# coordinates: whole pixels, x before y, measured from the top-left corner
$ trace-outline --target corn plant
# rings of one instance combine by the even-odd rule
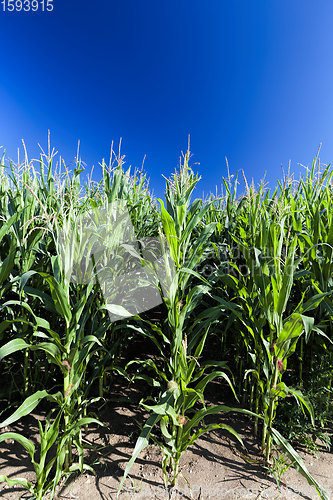
[[[314,414],[310,400],[298,389],[289,387],[281,380],[287,366],[287,360],[295,351],[298,340],[304,334],[307,342],[312,331],[326,336],[314,323],[314,318],[303,314],[312,310],[328,297],[328,293],[319,293],[304,303],[304,294],[299,303],[294,306],[294,312],[290,307],[290,299],[294,281],[304,273],[296,271],[303,258],[296,258],[297,238],[285,230],[285,221],[289,214],[289,208],[284,199],[280,200],[276,213],[272,214],[268,208],[270,204],[268,197],[261,199],[261,190],[257,195],[249,189],[248,197],[235,227],[235,233],[231,235],[238,247],[246,265],[245,272],[240,270],[235,262],[229,262],[229,268],[237,270],[237,277],[222,269],[217,271],[217,281],[221,284],[214,290],[221,290],[221,295],[212,297],[221,305],[211,307],[199,315],[198,319],[211,318],[219,318],[224,311],[229,310],[234,321],[230,325],[241,325],[248,360],[251,361],[249,368],[245,370],[244,378],[251,376],[255,386],[255,412],[261,407],[263,416],[262,446],[267,464],[271,463],[272,440],[276,441],[282,449],[288,449],[289,457],[294,463],[298,455],[290,446],[286,446],[284,439],[273,427],[279,398],[284,398],[289,394],[293,395],[299,404],[309,412],[313,424]],[[318,486],[314,479],[310,477],[304,465],[297,462],[299,469],[312,485]],[[228,302],[223,297],[226,289],[230,289],[234,293]],[[251,390],[251,407],[253,393]]]
[[[141,451],[147,446],[150,437],[161,446],[164,455],[162,463],[165,483],[174,486],[179,472],[179,461],[184,451],[202,434],[215,429],[222,428],[230,432],[242,443],[241,439],[231,427],[222,423],[204,424],[205,417],[223,412],[236,411],[253,415],[251,412],[222,405],[205,406],[204,391],[208,383],[215,378],[224,378],[237,399],[231,380],[225,372],[228,368],[225,362],[202,362],[200,359],[210,327],[203,328],[196,322],[190,327],[191,315],[205,293],[209,293],[210,283],[195,271],[216,224],[201,225],[203,219],[210,206],[201,207],[201,201],[196,199],[190,207],[190,197],[199,179],[193,173],[188,165],[189,151],[185,154],[184,163],[171,181],[167,181],[166,200],[166,209],[161,199],[161,220],[163,231],[160,235],[161,244],[166,246],[171,259],[164,258],[164,274],[167,278],[163,284],[168,292],[164,299],[168,312],[168,317],[162,328],[154,327],[163,343],[159,344],[163,361],[162,370],[150,363],[156,378],[164,381],[165,389],[157,403],[152,405],[142,403],[143,407],[150,411],[151,415],[143,427],[141,434],[137,441],[132,457],[127,466],[118,492],[119,493],[132,465]],[[154,426],[159,423],[163,440],[156,438],[152,433]],[[199,401],[203,407],[199,409],[195,406]],[[191,277],[197,278],[198,284],[192,282]]]
[[[46,308],[50,308],[64,320],[65,331],[60,334],[52,329],[48,321],[36,316],[29,305],[22,301],[7,301],[3,306],[20,305],[32,315],[34,325],[32,330],[34,338],[42,339],[42,342],[32,343],[29,338],[16,338],[4,345],[1,349],[0,359],[17,352],[41,351],[45,352],[50,362],[59,367],[63,377],[63,392],[52,396],[45,392],[45,396],[53,397],[53,401],[59,405],[62,411],[64,421],[63,426],[64,435],[67,435],[66,444],[66,453],[64,457],[64,469],[68,471],[72,464],[72,443],[76,444],[79,454],[79,460],[81,471],[83,467],[83,452],[80,427],[76,422],[82,422],[82,414],[85,413],[88,401],[85,395],[85,378],[86,366],[95,353],[101,346],[98,336],[103,335],[107,326],[103,325],[92,335],[84,335],[85,326],[90,316],[89,309],[94,299],[93,284],[78,286],[75,295],[64,271],[71,265],[71,254],[67,251],[64,262],[60,262],[60,255],[55,255],[51,257],[52,274],[45,272],[31,270],[24,273],[13,281],[19,280],[21,290],[33,297],[38,297]],[[32,276],[37,276],[49,287],[50,295],[47,294],[27,285]],[[86,417],[84,426],[92,420]],[[31,326],[31,322],[24,321],[25,325]],[[22,322],[21,318],[13,321]],[[70,212],[69,219],[74,217]],[[26,399],[23,405],[28,406]],[[66,219],[63,217],[62,225]],[[38,200],[42,206],[42,201]]]
[[[39,462],[35,461],[36,446],[29,440],[20,434],[13,432],[6,432],[0,435],[0,443],[8,439],[12,439],[22,445],[29,454],[36,476],[36,481],[35,485],[23,478],[11,479],[4,475],[0,475],[0,482],[5,482],[11,486],[18,485],[28,490],[36,500],[43,500],[46,494],[50,494],[51,500],[54,496],[56,487],[65,473],[67,475],[77,470],[87,470],[94,472],[92,468],[86,464],[73,464],[64,472],[64,464],[67,455],[68,445],[76,436],[81,427],[90,423],[100,424],[98,420],[90,418],[83,418],[77,421],[67,428],[65,432],[60,436],[60,425],[63,409],[62,408],[51,423],[50,415],[47,416],[44,428],[38,419],[40,442]],[[56,445],[55,456],[48,460],[48,455],[50,450],[55,443]],[[14,423],[13,417],[2,424]],[[23,410],[16,415],[20,417],[24,414]],[[50,474],[54,468],[53,477],[49,478]],[[31,404],[35,404],[34,400],[30,397]],[[28,402],[26,399],[26,407]]]
[[[182,454],[202,433],[221,428],[240,438],[234,430],[218,419],[213,423],[206,417],[236,411],[254,418],[254,431],[262,430],[261,441],[266,466],[272,471],[280,461],[272,453],[273,445],[277,446],[325,500],[328,496],[307,470],[301,458],[275,427],[280,401],[291,395],[312,420],[318,419],[306,394],[308,376],[305,363],[319,359],[322,370],[328,371],[332,365],[332,193],[332,170],[329,165],[322,170],[316,159],[304,178],[297,182],[287,175],[272,192],[262,182],[257,190],[244,177],[246,192],[239,197],[238,176],[222,179],[222,196],[191,200],[199,179],[189,166],[189,150],[172,178],[166,180],[165,199],[156,200],[151,193],[144,172],[124,170],[124,155],[112,152],[108,166],[103,159],[101,181],[82,181],[84,170],[78,155],[72,175],[62,160],[57,161],[49,142],[47,154],[43,152],[36,166],[25,154],[22,162],[6,164],[3,156],[0,169],[0,361],[5,380],[1,395],[8,400],[7,417],[0,425],[0,429],[28,415],[42,400],[50,411],[43,427],[40,423],[40,459],[36,461],[36,446],[18,433],[1,433],[0,441],[11,437],[23,445],[29,454],[37,477],[35,485],[17,478],[37,499],[54,493],[60,477],[88,467],[83,458],[82,430],[87,424],[99,422],[89,416],[90,404],[95,403],[95,411],[108,395],[105,386],[108,373],[146,380],[152,387],[152,394],[141,401],[141,406],[150,412],[126,469],[120,488],[140,451],[152,440],[163,449],[162,467],[165,483],[176,484]],[[154,343],[158,354],[153,358],[131,360],[121,367],[121,351],[137,334]],[[203,393],[212,379],[218,379],[245,409],[207,404]],[[213,335],[221,340],[220,359],[207,360],[206,348]],[[163,302],[160,320],[151,320],[150,311],[159,292]],[[112,213],[118,203],[129,212],[115,224]],[[89,231],[72,236],[90,216]],[[327,389],[327,409],[331,403],[330,380]],[[77,449],[78,461],[74,463],[73,448]],[[129,220],[136,234],[129,234]],[[14,484],[11,479],[0,476],[1,480]],[[99,397],[91,396],[96,389]]]

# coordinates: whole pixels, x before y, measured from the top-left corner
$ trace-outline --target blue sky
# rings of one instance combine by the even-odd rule
[[[257,184],[265,173],[272,187],[281,175],[281,164],[286,170],[290,159],[292,170],[300,171],[299,163],[310,165],[322,141],[321,160],[329,164],[333,158],[332,118],[333,114],[333,3],[329,0],[278,0],[229,1],[219,0],[172,0],[165,2],[157,0],[98,0],[94,2],[81,0],[55,0],[53,13],[0,12],[1,49],[0,112],[0,142],[12,158],[23,137],[33,157],[38,150],[37,142],[46,147],[49,128],[53,145],[69,163],[73,161],[79,139],[82,159],[89,169],[95,164],[95,180],[101,175],[98,163],[109,156],[111,140],[117,145],[121,136],[126,165],[140,166],[146,154],[145,167],[156,194],[161,195],[164,183],[162,174],[168,176],[178,164],[180,152],[186,150],[188,133],[191,137],[192,161],[201,163],[193,167],[203,176],[196,195],[212,192],[226,173],[225,156],[233,173],[242,168]]]

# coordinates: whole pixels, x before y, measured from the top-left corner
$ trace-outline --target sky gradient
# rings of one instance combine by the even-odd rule
[[[51,131],[52,144],[70,165],[75,157],[78,139],[82,159],[89,169],[94,165],[94,179],[99,180],[101,169],[98,165],[103,157],[108,159],[112,140],[116,146],[122,137],[122,153],[126,155],[126,164],[140,167],[145,156],[145,168],[155,193],[161,195],[164,183],[162,175],[169,176],[178,164],[180,152],[186,150],[189,133],[191,137],[192,162],[200,162],[193,167],[203,176],[195,195],[212,193],[227,173],[225,156],[232,174],[243,168],[246,176],[258,183],[265,174],[272,187],[281,175],[281,164],[287,171],[289,159],[294,172],[303,170],[298,163],[310,166],[319,144],[323,142],[320,157],[325,164],[333,160],[332,118],[333,114],[333,3],[329,0],[258,1],[182,0],[163,2],[155,0],[97,0],[93,2],[81,0],[54,0],[54,11],[50,13],[0,12],[1,49],[0,110],[0,144],[6,148],[8,155],[16,158],[16,150],[23,138],[32,156],[37,155],[37,144],[47,146],[47,130]]]

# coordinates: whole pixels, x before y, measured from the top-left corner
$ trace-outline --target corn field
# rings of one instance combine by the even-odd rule
[[[89,425],[102,426],[98,410],[108,397],[108,389],[115,377],[126,385],[140,379],[146,383],[150,396],[142,398],[141,405],[148,413],[119,487],[119,494],[135,460],[148,444],[156,442],[163,452],[162,468],[166,485],[176,486],[181,455],[204,433],[221,428],[242,445],[242,439],[232,427],[220,421],[226,413],[243,414],[260,443],[263,467],[273,469],[277,454],[282,453],[324,500],[329,495],[309,472],[289,439],[276,426],[280,409],[286,400],[301,409],[313,428],[320,426],[321,413],[311,400],[309,388],[323,390],[327,426],[332,425],[333,307],[333,170],[315,159],[311,168],[297,181],[291,176],[284,177],[273,192],[262,182],[257,189],[245,181],[244,193],[238,193],[238,176],[223,178],[220,194],[203,199],[194,197],[195,188],[200,189],[200,179],[190,166],[190,150],[183,155],[175,172],[165,182],[164,200],[153,197],[145,172],[125,169],[123,155],[113,153],[109,164],[103,163],[100,183],[82,176],[85,171],[79,158],[72,173],[50,147],[37,162],[25,158],[17,165],[2,158],[0,169],[0,359],[1,376],[0,442],[11,439],[19,443],[29,457],[37,478],[35,482],[0,475],[0,481],[25,488],[34,499],[54,498],[59,481],[74,473],[92,470],[83,437]],[[38,422],[40,437],[38,447],[25,435],[5,430],[36,409],[46,410],[46,418]],[[123,355],[129,344],[140,340],[157,355],[127,361]],[[225,404],[213,404],[205,399],[205,389],[213,381],[219,383],[226,398]],[[208,355],[211,344],[218,345],[214,360]],[[76,229],[82,236],[72,237]]]

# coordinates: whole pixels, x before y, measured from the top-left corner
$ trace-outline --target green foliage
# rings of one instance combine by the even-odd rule
[[[181,456],[203,433],[222,428],[242,442],[235,430],[220,420],[220,415],[231,412],[242,413],[252,418],[255,433],[262,429],[261,441],[266,467],[273,471],[278,483],[287,467],[294,465],[323,499],[327,497],[287,439],[302,441],[309,435],[325,439],[324,427],[331,425],[333,338],[333,255],[332,170],[329,165],[322,170],[316,159],[305,176],[298,183],[286,176],[272,194],[262,182],[257,189],[245,180],[245,194],[237,196],[238,175],[222,180],[222,194],[205,200],[192,198],[200,179],[190,167],[190,151],[185,153],[178,169],[166,182],[165,199],[154,200],[144,173],[124,169],[124,156],[112,153],[109,165],[102,161],[102,178],[99,183],[83,180],[84,169],[79,158],[71,175],[64,163],[64,173],[49,145],[47,154],[42,154],[37,166],[25,156],[23,165],[0,165],[0,364],[7,382],[3,386],[3,394],[13,412],[5,411],[1,428],[14,423],[28,415],[41,403],[49,412],[44,428],[39,421],[40,445],[39,462],[35,461],[36,446],[22,435],[11,431],[0,434],[0,441],[11,438],[23,446],[29,455],[37,477],[36,483],[0,476],[0,480],[26,488],[35,498],[42,499],[49,492],[52,497],[62,476],[90,468],[85,462],[82,436],[88,424],[102,425],[98,419],[88,416],[89,407],[105,403],[106,373],[119,373],[129,380],[142,379],[151,386],[150,396],[141,399],[141,406],[151,414],[144,424],[125,472],[119,491],[141,451],[153,440],[163,451],[162,467],[166,483],[176,484]],[[163,315],[153,321],[148,313],[131,314],[130,297],[124,305],[111,298],[106,304],[97,265],[103,267],[103,258],[98,254],[91,264],[96,281],[79,283],[69,280],[76,252],[107,240],[114,264],[106,266],[115,283],[120,281],[123,255],[115,250],[123,233],[122,222],[109,231],[108,223],[96,221],[93,241],[87,241],[82,232],[80,242],[70,239],[71,231],[87,213],[108,209],[120,201],[126,205],[139,245],[124,242],[121,248],[130,255],[130,266],[140,262],[155,280],[163,301]],[[139,335],[154,346],[156,354],[153,358],[142,357],[122,364],[122,348]],[[239,404],[235,407],[224,404],[207,404],[204,391],[212,381],[218,381]],[[212,361],[208,353],[212,338],[219,339],[221,348]],[[120,318],[111,322],[109,313]],[[154,237],[154,245],[146,238]]]

